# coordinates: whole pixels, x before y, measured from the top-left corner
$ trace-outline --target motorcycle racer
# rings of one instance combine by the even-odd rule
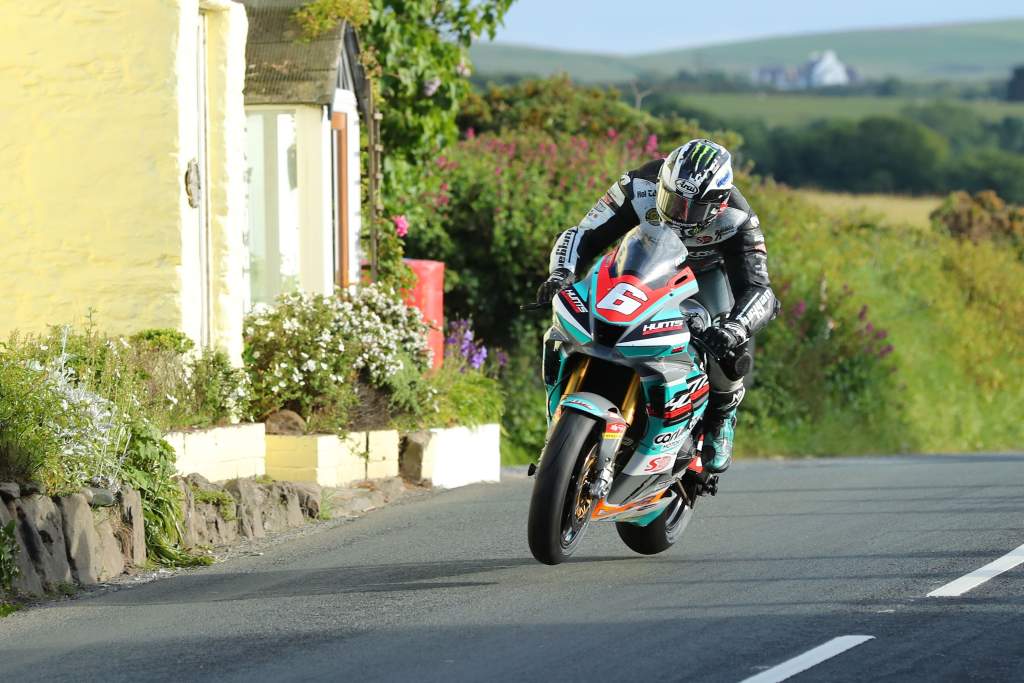
[[[704,445],[701,458],[705,468],[714,474],[727,470],[731,460],[737,409],[745,393],[742,377],[730,378],[715,359],[731,351],[749,348],[750,338],[778,314],[779,304],[770,286],[764,236],[755,213],[733,182],[731,155],[725,148],[707,139],[694,139],[672,151],[665,160],[654,160],[625,174],[604,194],[578,225],[567,229],[558,237],[551,252],[548,279],[538,288],[537,303],[549,303],[561,289],[573,283],[587,263],[639,224],[658,226],[676,231],[689,251],[687,263],[696,274],[699,290],[696,299],[707,308],[715,323],[700,337],[710,353],[708,372],[711,390],[704,418]]]

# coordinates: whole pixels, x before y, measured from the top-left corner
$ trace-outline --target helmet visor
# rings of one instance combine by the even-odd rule
[[[720,205],[720,200],[715,200],[688,198],[666,189],[663,185],[659,183],[656,198],[657,207],[662,217],[667,220],[684,227],[689,227],[706,223],[713,215],[714,210]]]

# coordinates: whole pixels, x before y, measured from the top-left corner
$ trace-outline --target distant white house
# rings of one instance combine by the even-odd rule
[[[829,87],[843,87],[860,80],[855,70],[841,61],[834,50],[826,50],[819,53],[812,53],[807,62],[797,68],[778,66],[761,67],[752,74],[752,79],[756,84],[768,86],[780,90],[800,90]]]
[[[814,88],[836,86],[847,86],[851,80],[848,68],[844,63],[840,61],[836,53],[831,50],[827,50],[817,55],[812,55],[811,59],[805,66],[807,87]]]

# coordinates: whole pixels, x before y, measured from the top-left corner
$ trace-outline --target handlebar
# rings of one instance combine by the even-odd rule
[[[523,304],[519,307],[521,311],[535,311],[539,310],[546,309],[550,306],[550,303],[541,303],[535,302],[533,303]]]
[[[739,349],[733,349],[719,357],[714,356],[698,334],[694,334],[691,338],[698,343],[707,355],[714,358],[728,379],[735,381],[739,381],[752,370],[753,358],[745,349],[740,354]]]

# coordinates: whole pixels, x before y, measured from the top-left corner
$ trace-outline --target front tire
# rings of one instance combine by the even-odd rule
[[[668,549],[679,539],[692,518],[693,508],[685,503],[685,499],[682,495],[682,486],[677,482],[673,487],[674,499],[661,514],[646,526],[640,526],[626,522],[616,522],[616,529],[621,539],[631,550],[644,555],[652,555],[660,553]]]
[[[589,485],[595,475],[598,445],[597,421],[589,416],[573,411],[564,411],[558,421],[541,458],[531,499],[528,523],[528,541],[531,552],[536,559],[545,564],[554,565],[563,562],[575,551],[589,523],[594,502],[589,496]]]

